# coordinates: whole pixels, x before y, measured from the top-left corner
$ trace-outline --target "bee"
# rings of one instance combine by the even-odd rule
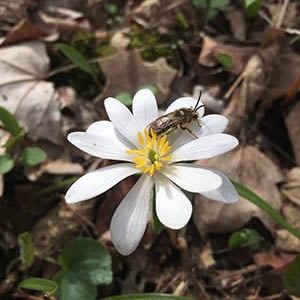
[[[199,115],[198,110],[205,105],[198,106],[201,96],[201,92],[194,108],[180,108],[174,111],[159,117],[148,125],[148,132],[151,137],[151,130],[157,135],[169,134],[179,128],[188,131],[194,138],[199,138],[186,126],[192,122],[196,122],[200,128],[201,126],[199,120]]]

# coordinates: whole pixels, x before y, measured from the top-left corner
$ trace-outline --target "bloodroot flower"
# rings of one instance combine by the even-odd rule
[[[199,123],[193,122],[184,125],[189,128],[193,135],[188,130],[176,129],[167,135],[157,135],[147,126],[159,116],[155,97],[150,90],[144,89],[137,92],[133,99],[132,112],[124,105],[115,98],[107,98],[104,103],[110,121],[99,121],[94,123],[84,132],[73,132],[68,135],[68,140],[79,149],[93,156],[122,162],[98,169],[79,178],[68,190],[65,197],[67,203],[74,203],[92,198],[105,192],[125,178],[137,173],[141,176],[119,205],[112,218],[110,228],[112,241],[118,251],[124,255],[129,255],[136,249],[144,234],[147,223],[150,206],[151,190],[155,187],[155,204],[156,214],[160,222],[165,226],[171,229],[180,229],[188,223],[192,213],[192,206],[190,201],[182,190],[194,193],[200,193],[210,199],[227,203],[232,203],[238,200],[238,195],[228,178],[220,172],[210,168],[202,167],[188,162],[192,161],[211,158],[231,150],[238,145],[238,140],[233,136],[222,133],[227,125],[227,119],[223,116],[214,114],[203,117],[204,107],[199,108]],[[176,100],[166,110],[166,114],[182,108],[194,108],[197,100],[189,97],[184,97]]]

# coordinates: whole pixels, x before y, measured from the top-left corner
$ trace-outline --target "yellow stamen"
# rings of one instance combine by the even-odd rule
[[[144,144],[144,140],[141,132],[138,132],[138,136],[139,142],[143,147]]]
[[[151,127],[149,132],[145,129],[143,134],[140,132],[138,132],[138,140],[140,145],[141,146],[135,149],[130,149],[126,150],[127,154],[133,155],[132,162],[136,164],[136,168],[138,168],[141,172],[150,174],[148,176],[153,176],[156,171],[160,171],[164,166],[164,163],[168,162],[171,158],[171,155],[167,155],[171,149],[166,135],[161,136],[157,136]]]

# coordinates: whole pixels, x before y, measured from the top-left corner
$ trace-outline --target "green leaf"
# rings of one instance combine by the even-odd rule
[[[289,265],[286,269],[284,273],[283,279],[284,285],[288,292],[293,295],[297,297],[300,297],[300,255],[299,253],[296,257]]]
[[[245,244],[250,244],[248,245],[251,251],[256,251],[260,249],[260,237],[259,233],[256,230],[252,229],[247,228],[243,229],[233,233],[230,237],[228,243],[229,248],[234,248],[239,247]]]
[[[0,155],[0,174],[4,174],[8,172],[12,169],[14,165],[14,161],[10,154],[7,153],[5,154]]]
[[[14,136],[18,135],[21,130],[22,132],[22,129],[18,123],[15,117],[9,111],[2,107],[0,107],[0,120],[3,124],[5,129],[9,132]]]
[[[51,280],[40,278],[33,277],[22,281],[19,283],[18,288],[23,288],[38,291],[44,292],[46,297],[50,297],[54,295],[56,292],[58,287],[57,283]]]
[[[59,283],[59,288],[58,295],[61,300],[67,299],[78,300],[84,299],[87,300],[91,300],[95,299],[97,292],[96,286],[99,284],[108,284],[112,282],[111,259],[110,255],[108,252],[99,242],[91,238],[80,237],[69,242],[63,249],[58,258],[58,264],[64,269],[55,276],[55,281]]]
[[[36,199],[51,193],[55,192],[72,184],[77,180],[78,180],[80,176],[74,176],[64,180],[60,180],[51,185],[50,185],[45,188],[40,190],[32,195],[32,199]]]
[[[106,12],[113,15],[117,13],[118,9],[117,5],[113,3],[106,3],[105,2],[104,7],[105,12]]]
[[[20,250],[20,254],[22,262],[28,267],[30,267],[32,264],[34,260],[34,249],[33,247],[31,235],[27,232],[24,232],[18,235],[18,242]]]
[[[181,25],[184,29],[188,29],[190,26],[188,21],[185,16],[182,12],[182,11],[179,10],[176,15],[177,19]]]
[[[248,18],[254,18],[258,16],[259,11],[261,7],[261,0],[241,0],[243,6],[244,12]]]
[[[300,234],[298,230],[292,226],[285,220],[283,216],[274,209],[265,201],[257,195],[247,188],[239,183],[236,182],[232,180],[231,181],[237,191],[239,195],[245,198],[260,208],[265,212],[270,215],[273,219],[277,221],[281,226],[287,230],[292,234],[299,239],[300,239]]]
[[[233,64],[233,62],[231,56],[225,53],[218,53],[216,56],[217,61],[225,68],[228,69],[232,68]]]
[[[192,4],[197,7],[202,6],[206,6],[207,2],[207,0],[192,0]]]
[[[55,43],[55,47],[61,51],[72,63],[83,71],[92,75],[93,75],[93,71],[89,63],[85,57],[78,51],[74,48],[66,44],[62,43]]]
[[[207,14],[207,20],[209,20],[209,21],[213,19],[214,19],[214,17],[218,14],[219,10],[213,8],[209,8],[211,9],[208,9]]]
[[[15,145],[15,143],[23,137],[24,137],[26,133],[23,129],[16,135],[11,137],[7,142],[7,143],[2,146],[3,147],[8,149],[9,148],[10,148]]]
[[[68,299],[77,300],[95,300],[97,295],[97,286],[89,282],[79,280],[74,273],[70,273],[66,271],[59,271],[53,279],[58,283],[59,287],[57,295],[60,300],[70,300]]]
[[[102,299],[103,300],[191,300],[191,298],[176,296],[167,294],[151,293],[142,293],[140,294],[130,294],[126,295],[109,297]]]
[[[220,11],[224,11],[227,10],[230,4],[230,0],[210,0],[210,8],[212,8],[216,9]]]
[[[44,161],[47,157],[47,155],[41,148],[37,147],[28,147],[22,150],[22,151],[19,159],[21,164],[28,166],[34,166]]]
[[[76,239],[69,242],[63,249],[58,258],[58,263],[64,270],[68,272],[68,276],[73,276],[73,278],[77,278],[77,280],[90,283],[94,285],[103,284],[107,284],[111,283],[112,279],[111,263],[111,259],[110,255],[106,249],[97,241],[95,239],[83,237],[80,237]]]
[[[124,105],[129,106],[131,105],[133,100],[132,96],[129,93],[123,92],[118,94],[114,97],[117,99],[124,104]]]

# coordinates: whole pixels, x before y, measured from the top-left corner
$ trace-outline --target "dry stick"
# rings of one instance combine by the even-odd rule
[[[290,0],[284,0],[284,2],[281,9],[279,17],[277,21],[276,28],[280,28],[282,24],[287,8],[289,1]]]
[[[230,98],[232,94],[244,78],[244,72],[242,72],[239,76],[234,82],[231,86],[226,93],[223,98],[226,100]]]

